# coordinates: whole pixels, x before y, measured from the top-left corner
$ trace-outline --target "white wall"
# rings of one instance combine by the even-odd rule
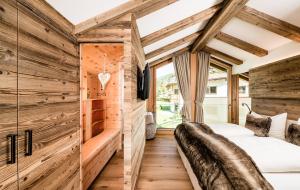
[[[290,42],[280,47],[270,51],[268,55],[263,57],[256,57],[250,60],[245,61],[242,65],[238,65],[233,67],[233,73],[235,74],[247,72],[251,69],[256,67],[264,65],[280,60],[294,56],[299,55],[300,55],[300,44],[296,42]]]

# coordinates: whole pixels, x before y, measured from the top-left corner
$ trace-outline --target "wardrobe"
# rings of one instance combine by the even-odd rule
[[[79,77],[79,59],[78,46],[76,40],[72,35],[72,25],[44,1],[28,0],[0,0],[0,189],[80,189],[80,135],[79,128],[80,124]]]

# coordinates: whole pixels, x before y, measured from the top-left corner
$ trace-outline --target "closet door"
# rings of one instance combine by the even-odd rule
[[[18,151],[19,157],[18,165],[19,181],[19,189],[79,189],[80,180],[79,178],[80,160],[79,137],[79,64],[78,52],[75,45],[65,37],[59,33],[60,29],[50,25],[55,22],[49,18],[45,18],[49,15],[53,16],[51,10],[36,9],[31,7],[32,3],[37,3],[36,6],[43,6],[43,1],[18,0],[19,44],[18,84],[19,104],[18,131],[19,133]]]
[[[16,153],[16,145],[14,145],[17,132],[17,15],[16,0],[1,0],[0,3],[0,189],[17,189],[17,155],[12,153]]]

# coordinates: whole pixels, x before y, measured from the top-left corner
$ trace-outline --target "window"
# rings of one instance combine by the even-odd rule
[[[179,94],[179,90],[178,89],[174,89],[174,94],[178,95]]]
[[[209,88],[208,86],[206,93],[209,94],[217,94],[217,87],[215,86],[210,86]]]
[[[208,87],[206,91],[206,95],[204,101],[204,119],[205,123],[212,123],[227,122],[228,120],[228,83],[227,79],[228,75],[227,70],[222,70],[212,66],[210,66],[209,72]]]
[[[240,125],[244,126],[246,121],[246,116],[249,112],[248,108],[241,105],[244,103],[248,104],[249,107],[251,107],[251,98],[249,96],[249,81],[243,78],[239,78],[239,125]]]
[[[180,114],[181,107],[182,109],[183,101],[181,95],[180,95],[178,86],[173,66],[173,63],[171,63],[160,67],[156,69],[156,122],[159,128],[174,128],[183,121]]]
[[[246,94],[246,86],[239,86],[239,94]]]

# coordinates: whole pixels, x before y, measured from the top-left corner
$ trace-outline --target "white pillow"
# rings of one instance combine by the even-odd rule
[[[287,119],[287,113],[281,113],[283,114],[276,115],[270,118],[272,119],[272,120],[270,128],[269,133],[268,133],[270,137],[273,137],[278,138],[284,140],[285,138],[285,131]],[[254,112],[250,113],[254,116],[260,118],[264,117]]]
[[[300,117],[298,120],[298,124],[300,124]]]
[[[287,113],[284,113],[271,117],[272,120],[270,129],[269,133],[268,133],[270,137],[273,137],[278,138],[284,140],[285,138],[285,130],[287,119]]]

